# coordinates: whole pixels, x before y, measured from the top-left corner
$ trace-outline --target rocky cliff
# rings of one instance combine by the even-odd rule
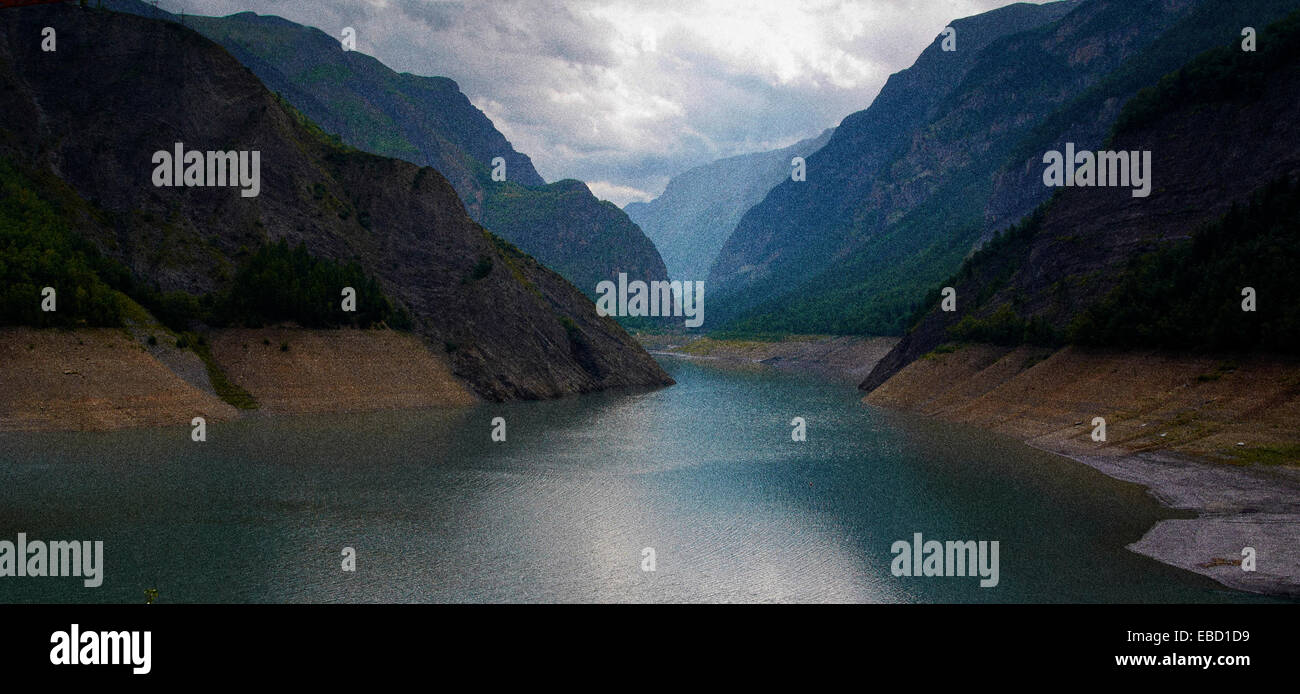
[[[842,264],[869,239],[880,243],[874,256],[885,269],[903,267],[915,274],[916,262],[906,267],[897,262],[902,255],[920,254],[927,240],[952,238],[958,231],[940,208],[940,219],[905,219],[906,213],[928,199],[942,207],[962,198],[963,191],[940,185],[971,166],[983,163],[988,140],[1007,134],[989,126],[996,120],[1013,126],[1024,123],[1024,102],[1004,99],[1007,92],[1023,83],[1041,83],[1045,69],[1040,59],[1022,63],[1027,40],[1013,37],[1056,22],[1078,5],[1072,1],[1038,6],[1020,4],[952,22],[956,35],[956,51],[942,51],[940,37],[924,50],[911,67],[891,76],[869,108],[846,117],[823,148],[808,158],[807,181],[785,181],[746,214],[726,242],[709,276],[715,292],[714,319],[740,316],[750,311],[766,316],[797,311],[778,302],[819,292],[827,287],[816,279],[828,269]],[[828,315],[829,323],[820,329],[799,329],[778,319],[766,327],[794,332],[848,332]],[[898,228],[904,221],[921,230],[912,235],[899,231],[892,239],[884,234],[885,227]],[[881,268],[854,268],[858,279]],[[896,282],[883,280],[883,294]],[[807,316],[809,308],[796,309]]]

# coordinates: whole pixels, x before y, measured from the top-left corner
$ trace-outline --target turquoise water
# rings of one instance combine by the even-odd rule
[[[145,588],[158,588],[158,602],[751,602],[1212,602],[1260,600],[1125,550],[1159,519],[1174,517],[1139,488],[996,435],[865,406],[852,385],[767,370],[736,370],[667,357],[661,360],[679,385],[664,389],[462,409],[248,419],[209,426],[207,443],[191,443],[188,427],[103,433],[0,434],[0,539],[104,540],[104,586],[90,590],[77,578],[0,578],[2,602],[143,602]],[[894,577],[890,546],[919,532],[927,539],[999,541],[999,584],[982,589],[976,577]],[[792,442],[790,420],[798,415],[808,422],[807,442]],[[491,419],[507,421],[507,442],[490,441]],[[356,551],[356,572],[341,571],[343,547]],[[642,571],[643,548],[654,548],[655,572]]]

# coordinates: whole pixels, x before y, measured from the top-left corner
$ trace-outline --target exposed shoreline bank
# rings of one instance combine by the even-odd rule
[[[1275,596],[1300,598],[1300,471],[1293,469],[1270,470],[1259,467],[1230,467],[1164,451],[1108,456],[1038,447],[1031,441],[1029,445],[1076,460],[1113,478],[1140,484],[1166,507],[1197,512],[1197,517],[1161,520],[1127,548],[1158,561],[1206,576],[1234,589]],[[1243,571],[1243,549],[1249,547],[1255,551],[1256,571]]]
[[[814,373],[832,380],[859,383],[897,342],[899,338],[885,337],[807,336],[791,336],[779,341],[745,340],[721,340],[703,336],[672,334],[636,334],[636,338],[650,353],[688,358],[712,360],[739,365],[762,365],[784,370]]]
[[[1300,420],[1300,362],[1286,357],[1252,356],[1229,361],[1219,357],[1140,353],[1098,352],[1069,348],[1058,350],[970,345],[920,358],[864,397],[865,403],[982,427],[1012,436],[1033,447],[1083,463],[1111,477],[1142,485],[1166,507],[1196,512],[1197,517],[1160,521],[1128,548],[1162,562],[1207,576],[1230,588],[1277,596],[1300,597],[1300,449],[1295,422]],[[1242,570],[1244,548],[1254,548],[1256,571]],[[1096,417],[1105,419],[1105,441],[1093,440]]]
[[[214,330],[207,345],[177,347],[178,336],[157,325],[125,329],[38,330],[27,328],[0,328],[0,381],[6,385],[0,395],[0,431],[107,431],[138,427],[189,426],[193,417],[202,416],[209,424],[249,416],[219,395],[214,380],[227,377],[258,412],[276,414],[338,413],[426,407],[460,407],[474,404],[478,399],[452,374],[448,364],[413,335],[383,330],[313,330],[294,328]]]

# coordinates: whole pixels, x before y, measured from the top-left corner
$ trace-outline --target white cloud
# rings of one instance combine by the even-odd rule
[[[224,14],[245,10],[281,15],[336,35],[343,25],[357,28],[359,46],[396,70],[454,78],[474,104],[486,113],[519,150],[529,155],[545,179],[578,178],[616,202],[659,192],[669,176],[717,158],[782,145],[814,135],[869,104],[890,74],[908,66],[950,20],[1008,4],[1009,0],[875,0],[657,0],[368,0],[363,3],[346,0],[169,0],[191,13]]]
[[[632,201],[646,202],[654,198],[654,194],[633,187],[616,184],[605,181],[587,181],[588,187],[597,198],[610,201],[621,207]]]

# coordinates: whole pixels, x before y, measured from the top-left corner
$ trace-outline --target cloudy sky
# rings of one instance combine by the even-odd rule
[[[198,14],[223,15],[246,10],[277,15],[339,35],[345,25],[356,28],[358,48],[399,71],[454,78],[474,104],[485,112],[518,150],[529,155],[544,179],[579,178],[599,196],[619,204],[660,194],[670,175],[722,157],[786,146],[837,124],[844,116],[868,106],[890,74],[908,66],[950,20],[1011,3],[1004,0],[161,0],[160,8]]]

